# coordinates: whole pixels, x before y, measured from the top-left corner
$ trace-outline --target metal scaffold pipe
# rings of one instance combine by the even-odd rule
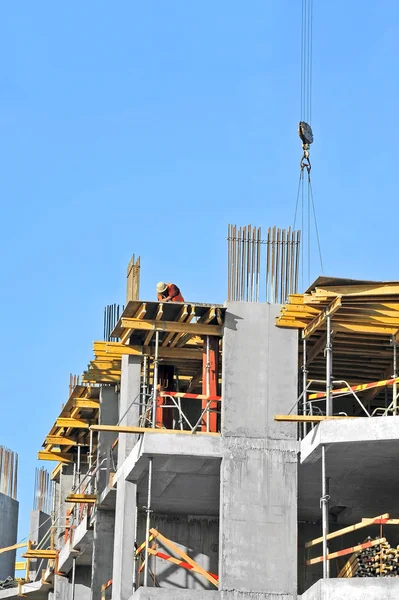
[[[71,592],[71,600],[75,600],[75,589],[76,569],[76,557],[73,557],[72,570]]]
[[[138,521],[138,494],[136,494],[136,504],[135,513],[134,534],[134,548],[136,549],[137,545],[137,541]],[[136,551],[134,555],[133,570],[133,591],[134,593],[137,589],[137,556]]]
[[[394,335],[392,339],[393,349],[393,374],[392,376],[395,380],[393,384],[393,415],[396,416],[397,414],[397,385],[396,378],[398,377],[397,372],[397,345],[396,338]]]
[[[151,456],[149,459],[148,484],[148,493],[146,511],[146,539],[145,554],[144,577],[144,587],[148,587],[148,579],[149,557],[149,548],[150,526],[151,505],[152,485],[153,459]]]
[[[322,526],[323,548],[323,579],[329,578],[329,562],[327,559],[328,553],[328,549],[327,538],[329,530],[328,515],[329,504],[328,485],[328,480],[326,476],[326,452],[325,447],[326,446],[322,445],[322,496],[320,501],[322,510]]]
[[[156,331],[155,340],[155,351],[154,360],[153,383],[153,396],[152,419],[152,424],[155,429],[156,425],[156,414],[158,387],[158,377],[159,355],[159,333],[160,332]]]
[[[210,371],[211,367],[210,362],[210,341],[209,336],[206,336],[206,394],[209,398],[210,394]],[[206,431],[209,432],[210,430],[210,425],[209,410],[207,410],[205,418],[206,418]]]
[[[303,368],[302,366],[303,374],[303,411],[303,415],[306,416],[307,412],[307,372],[308,374],[307,367],[307,343],[305,337],[303,340]],[[303,437],[305,437],[307,433],[307,423],[303,422]]]
[[[333,412],[332,401],[332,349],[331,326],[331,317],[327,315],[326,320],[326,325],[327,329],[326,336],[326,347],[325,351],[326,359],[326,416],[332,416]]]

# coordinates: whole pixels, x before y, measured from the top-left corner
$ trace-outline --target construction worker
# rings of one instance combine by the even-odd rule
[[[158,301],[167,302],[184,302],[184,298],[181,294],[180,290],[176,285],[169,283],[159,282],[157,285],[157,293]]]

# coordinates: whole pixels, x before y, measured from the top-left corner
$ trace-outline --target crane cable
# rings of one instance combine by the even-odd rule
[[[312,118],[312,77],[313,55],[313,0],[302,0],[301,45],[301,98],[300,113],[301,119],[298,132],[302,142],[303,154],[300,161],[300,171],[293,226],[295,230],[300,198],[301,200],[301,228],[303,236],[305,236],[305,211],[307,210],[307,260],[308,281],[310,284],[311,258],[311,212],[313,216],[321,270],[324,271],[316,213],[311,180],[311,165],[309,153],[309,148],[314,139],[310,125]],[[301,254],[302,288],[304,283],[304,250]],[[305,186],[307,190],[307,209],[305,207]],[[305,185],[305,169],[307,173],[307,185]]]

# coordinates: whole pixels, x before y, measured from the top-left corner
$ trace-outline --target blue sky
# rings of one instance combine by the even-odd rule
[[[24,2],[3,2],[0,12],[1,93],[0,98],[0,160],[2,291],[0,298],[2,321],[1,363],[3,367],[0,442],[19,453],[20,538],[28,532],[28,515],[32,502],[36,453],[67,396],[69,372],[81,373],[91,358],[92,341],[101,338],[103,305],[124,300],[126,266],[133,252],[142,256],[142,299],[153,298],[155,282],[165,279],[179,283],[187,300],[223,302],[226,295],[226,223],[292,226],[301,151],[296,129],[300,114],[300,32],[301,2],[289,0],[147,1]],[[399,4],[393,0],[326,3],[314,0],[314,39],[312,176],[326,274],[364,278],[398,279],[395,219],[397,203],[398,78],[397,73]]]

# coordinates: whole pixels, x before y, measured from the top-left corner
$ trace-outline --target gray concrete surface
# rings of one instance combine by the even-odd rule
[[[146,433],[137,442],[124,463],[120,465],[114,479],[115,483],[121,478],[134,482],[138,482],[148,467],[148,457],[166,457],[171,460],[175,457],[187,457],[189,460],[194,457],[208,459],[221,459],[222,455],[222,446],[220,437],[197,434],[191,436],[176,434],[166,434]]]
[[[53,594],[49,590],[49,585],[41,583],[40,581],[36,582],[32,582],[22,586],[21,594],[20,595],[17,588],[13,588],[6,590],[0,590],[0,599],[5,598],[13,598],[21,597],[21,595],[28,597],[32,600],[42,600],[54,598]]]
[[[116,432],[103,432],[98,433],[98,455],[102,464],[96,474],[97,482],[97,490],[100,495],[105,490],[109,483],[112,470],[109,458],[111,453],[111,447],[117,437]],[[100,392],[100,401],[99,424],[104,425],[113,425],[117,424],[119,417],[118,400],[118,396],[114,386],[106,387],[102,386]]]
[[[112,595],[119,600],[128,600],[133,592],[133,567],[135,553],[134,545],[135,518],[137,495],[136,484],[121,478],[117,484],[115,519],[114,553],[113,566],[113,584]],[[121,387],[119,399],[119,423],[127,425],[137,425],[139,413],[139,408],[141,365],[141,357],[122,355]],[[124,461],[134,447],[138,436],[130,434],[119,434],[118,451],[118,465],[122,465]]]
[[[132,595],[130,600],[220,600],[220,593],[216,591],[184,590],[172,590],[152,588],[145,588],[141,587]]]
[[[220,554],[219,558],[220,588],[225,598],[296,598],[297,584],[297,457],[296,426],[285,427],[274,421],[274,414],[288,412],[297,393],[297,332],[275,328],[275,317],[279,311],[279,306],[260,303],[228,303],[224,330],[222,426],[224,453],[221,470],[220,539]]]
[[[101,594],[101,586],[112,578],[113,564],[113,551],[115,520],[115,514],[111,511],[97,510],[95,518],[94,529],[94,536],[92,566],[91,591],[93,600],[100,598]]]
[[[50,529],[51,521],[50,515],[39,510],[32,510],[30,516],[30,533],[29,538],[32,543],[36,545],[43,539]],[[41,578],[42,569],[46,569],[47,564],[47,560],[31,559],[30,564],[30,578],[33,582]]]
[[[331,579],[325,582],[322,580],[313,585],[309,590],[299,597],[302,600],[397,600],[399,597],[399,578],[355,578],[353,579]]]
[[[397,503],[398,491],[397,478],[399,474],[398,458],[399,452],[399,441],[370,441],[363,441],[329,444],[326,450],[326,473],[330,480],[330,511],[339,509],[338,522],[343,525],[354,523],[365,517],[372,517],[387,512],[393,517],[397,517]],[[314,521],[320,519],[321,473],[321,459],[301,464],[299,470],[299,519],[305,521]]]
[[[135,554],[134,543],[135,520],[136,504],[136,485],[130,482],[121,480],[117,488],[116,507],[113,566],[113,587],[112,589],[113,597],[122,600],[128,600],[133,592],[133,567]]]
[[[93,529],[90,525],[88,517],[85,516],[73,532],[72,535],[62,548],[59,554],[58,565],[59,570],[64,573],[69,573],[72,568],[73,558],[76,558],[77,566],[91,566],[92,560],[92,549],[94,533]]]
[[[153,514],[151,525],[167,538],[171,540],[203,568],[211,573],[218,574],[218,567],[219,524],[217,518],[206,518],[195,516],[163,515]],[[156,580],[161,588],[173,588],[177,590],[184,588],[191,589],[206,589],[215,590],[215,586],[209,582],[201,575],[183,568],[179,568],[167,561],[160,558],[150,557],[150,569],[156,573]],[[145,514],[140,514],[138,528],[138,544],[145,540]],[[167,555],[176,555],[166,546],[157,542],[159,551]],[[153,580],[149,576],[149,585],[153,587]],[[143,583],[143,574],[141,574],[141,583]]]
[[[300,455],[301,463],[317,462],[321,456],[321,446],[324,445],[328,448],[338,448],[342,445],[347,446],[351,444],[375,442],[387,444],[387,446],[394,445],[397,453],[399,450],[399,417],[375,417],[371,418],[365,417],[336,421],[325,421],[316,426],[301,442],[300,447]]]
[[[2,493],[0,493],[0,548],[6,547],[16,544],[17,540],[18,515],[19,507],[19,503],[9,496]],[[0,555],[0,579],[2,580],[8,577],[14,577],[15,571],[16,550],[4,553]]]
[[[121,384],[119,398],[119,411],[118,422],[122,425],[138,425],[140,393],[141,363],[141,356],[135,356],[123,355],[121,363]],[[131,434],[123,434],[119,434],[118,451],[118,465],[121,465],[136,443],[138,436]]]

